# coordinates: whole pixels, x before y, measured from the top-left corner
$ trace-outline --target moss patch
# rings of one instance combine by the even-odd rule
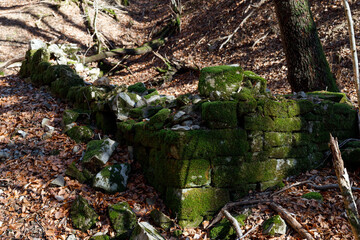
[[[71,206],[70,213],[70,217],[73,223],[73,226],[85,232],[86,231],[92,228],[95,224],[97,222],[98,216],[94,210],[84,198],[79,195],[77,197]]]
[[[114,204],[109,206],[108,209],[109,216],[111,224],[113,228],[116,232],[116,237],[120,239],[128,239],[130,236],[132,231],[135,227],[137,220],[135,213],[132,210],[127,202],[119,202],[121,203]]]
[[[321,193],[317,192],[310,192],[305,194],[304,195],[303,193],[302,198],[310,199],[314,199],[319,201],[323,201],[323,195],[322,197]]]
[[[214,102],[207,102],[202,104],[202,115],[201,113],[202,118],[205,122],[206,125],[210,128],[216,129],[227,128],[233,128],[237,127],[237,102],[233,101],[216,101]]]

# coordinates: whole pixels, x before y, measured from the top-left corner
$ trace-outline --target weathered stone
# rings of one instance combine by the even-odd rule
[[[85,199],[80,195],[79,194],[73,203],[72,203],[70,211],[70,217],[72,221],[74,227],[81,230],[85,232],[86,231],[92,228],[95,224],[97,222],[98,216],[94,210],[89,204],[86,199]]]
[[[154,227],[147,222],[138,222],[130,238],[130,240],[164,240],[166,239],[162,237]]]
[[[125,190],[127,185],[128,175],[130,171],[130,166],[127,164],[117,164],[110,166],[106,167],[96,174],[93,181],[93,185],[92,186],[97,189],[100,189],[108,193],[110,193],[121,192]]]
[[[75,162],[72,162],[68,167],[66,171],[65,170],[65,175],[69,176],[77,180],[81,183],[83,183],[89,180],[80,170],[76,167]]]
[[[128,87],[128,91],[131,92],[141,95],[147,91],[147,88],[146,88],[144,83],[140,82],[137,83],[129,86]]]
[[[238,91],[241,86],[241,81],[242,83],[244,77],[243,73],[243,69],[241,67],[229,66],[225,65],[221,66],[208,67],[201,69],[198,88],[201,96],[206,97],[213,97],[216,99],[229,99],[232,93]]]
[[[267,220],[263,223],[263,234],[269,235],[272,236],[277,236],[286,234],[286,232],[287,226],[285,222],[279,215],[276,215]]]
[[[91,141],[87,144],[87,148],[84,157],[82,161],[83,166],[89,170],[94,173],[98,172],[108,161],[113,152],[116,148],[118,144],[118,143],[108,138],[107,139],[99,140],[95,140]]]
[[[168,207],[177,213],[177,217],[179,220],[179,224],[185,227],[197,227],[202,221],[204,216],[212,215],[225,205],[229,200],[229,194],[228,190],[224,189],[212,188],[194,188],[180,189],[168,188],[165,201]]]
[[[127,202],[119,202],[121,203],[114,204],[109,206],[108,209],[109,217],[111,224],[113,228],[116,232],[116,237],[119,239],[129,239],[131,233],[135,227],[137,222],[137,219],[135,214],[132,210]]]
[[[158,227],[160,227],[166,231],[168,231],[174,224],[170,218],[160,211],[156,209],[155,208],[152,212],[151,210],[150,216]]]
[[[162,129],[165,124],[166,120],[169,118],[171,111],[170,109],[164,108],[156,113],[155,115],[151,117],[149,121],[146,125],[146,127],[150,130],[158,130]]]
[[[93,138],[94,134],[94,133],[89,127],[85,126],[75,126],[73,127],[67,131],[66,130],[66,134],[76,142],[78,143],[83,142],[87,142],[91,140]]]
[[[215,239],[221,240],[225,240],[236,239],[237,236],[235,231],[231,223],[225,218],[223,219],[211,229],[209,234],[210,239],[212,239],[217,240]],[[235,218],[239,223],[240,226],[245,224],[244,223],[244,222],[247,217],[246,215],[242,214],[241,215],[235,216]]]
[[[65,181],[63,176],[60,175],[56,177],[50,184],[50,186],[59,187],[64,187],[65,185]]]

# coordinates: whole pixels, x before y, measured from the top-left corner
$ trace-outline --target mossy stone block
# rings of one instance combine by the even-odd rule
[[[302,115],[310,112],[313,111],[314,107],[314,103],[308,100],[289,100],[287,108],[288,110],[288,116],[291,117]]]
[[[82,161],[83,166],[89,170],[93,173],[96,173],[100,171],[103,166],[107,163],[110,157],[116,148],[118,144],[118,143],[112,140],[107,138],[107,139],[98,140],[94,140],[90,141],[87,145],[86,151]]]
[[[146,128],[150,130],[159,130],[163,128],[167,119],[169,118],[171,111],[170,109],[164,108],[156,113],[155,115],[151,117],[149,121],[146,125]]]
[[[246,114],[250,113],[254,113],[256,110],[257,106],[257,102],[254,98],[253,100],[243,101],[239,101],[238,104],[238,117],[241,117]]]
[[[347,148],[343,150],[341,150],[341,154],[344,161],[347,166],[354,167],[359,167],[360,165],[360,147],[354,148],[350,147],[352,148]]]
[[[287,118],[288,116],[288,105],[287,101],[283,100],[284,101],[278,101],[272,100],[268,99],[270,100],[265,101],[264,108],[264,115],[274,117],[283,118]]]
[[[219,156],[242,156],[248,151],[249,145],[247,138],[246,131],[242,129],[219,129],[215,130],[196,130],[184,132],[176,141],[163,142],[167,147],[168,154],[176,159],[210,159]]]
[[[213,168],[212,184],[217,187],[230,187],[239,186],[245,184],[263,182],[274,180],[280,180],[285,177],[288,171],[292,168],[296,167],[296,160],[270,159],[266,161],[261,161],[245,162],[240,165],[228,166],[217,166]]]
[[[110,221],[113,228],[116,232],[116,237],[119,239],[129,239],[130,236],[132,231],[135,227],[136,226],[137,218],[135,214],[132,210],[127,202],[122,202],[108,206],[108,212]]]
[[[62,125],[65,126],[71,123],[76,122],[79,116],[79,112],[69,109],[68,109],[63,112],[62,121]]]
[[[83,142],[87,142],[91,140],[93,138],[94,134],[94,133],[89,127],[85,126],[75,126],[66,132],[66,133],[69,137],[78,143]]]
[[[59,71],[49,75],[55,75],[55,80],[51,82],[51,92],[56,95],[63,99],[66,99],[68,92],[71,87],[84,85],[84,81],[75,73],[73,69],[66,65],[56,65],[58,66],[62,66],[55,70]],[[53,69],[49,67],[47,71]]]
[[[293,133],[281,132],[268,132],[264,133],[264,144],[268,150],[270,147],[283,146],[295,146],[308,145],[311,140],[312,140],[313,135],[307,133],[291,132]]]
[[[202,104],[202,112],[201,116],[205,123],[209,128],[216,129],[229,128],[233,128],[237,127],[237,102],[233,101],[215,101],[213,102],[207,102]]]
[[[244,77],[243,70],[241,67],[224,65],[225,66],[220,66],[208,67],[201,69],[200,74],[198,88],[201,96],[206,97],[213,97],[218,96],[219,99],[223,98],[225,99],[230,97],[232,93],[237,91],[240,87]]]
[[[72,203],[70,211],[70,217],[72,221],[74,227],[81,230],[85,232],[93,227],[97,221],[99,216],[97,214],[94,210],[89,204],[86,199],[85,199],[79,195],[78,195],[74,202]]]
[[[249,114],[245,116],[244,121],[244,126],[246,130],[259,131],[274,131],[275,125],[274,121],[270,116],[266,116],[259,114],[255,113],[253,114]]]
[[[226,157],[216,157],[211,159],[211,164],[212,166],[227,165],[233,166],[234,165],[238,165],[242,164],[245,160],[245,156],[230,156]]]
[[[269,154],[269,157],[280,159],[289,158],[299,158],[306,157],[308,153],[308,148],[305,144],[305,146],[287,146],[273,147],[268,150]]]
[[[273,121],[274,124],[272,129],[267,129],[270,131],[289,132],[305,130],[307,126],[306,122],[302,118],[298,117],[294,117],[292,118],[275,118]]]
[[[144,83],[140,82],[139,82],[137,83],[136,83],[132,85],[128,86],[128,91],[131,92],[141,95],[148,90],[146,89],[148,88],[146,88]]]
[[[261,131],[250,131],[248,135],[248,140],[250,144],[250,151],[253,152],[259,152],[263,151],[264,145],[264,133]]]
[[[76,166],[75,162],[72,162],[68,167],[66,171],[65,170],[65,175],[66,175],[77,180],[81,183],[83,183],[89,180]]]
[[[211,180],[210,175],[210,161],[203,159],[181,160],[171,159],[166,161],[164,167],[166,170],[164,176],[164,182],[166,186],[178,188],[199,187],[209,185]]]
[[[236,239],[237,236],[236,233],[235,229],[234,229],[232,224],[225,218],[224,218],[210,230],[210,239],[216,240],[214,239],[223,240],[229,240]],[[244,213],[240,215],[234,217],[238,222],[240,226],[243,226],[245,221],[247,217]]]
[[[115,164],[104,168],[94,177],[92,186],[97,189],[99,189],[107,193],[112,194],[110,193],[122,192],[126,190],[129,172],[130,172],[130,165],[126,163],[124,164]]]
[[[244,71],[244,77],[243,82],[244,82],[243,86],[247,88],[252,89],[253,92],[259,94],[265,94],[266,90],[266,80],[255,73],[251,71]]]
[[[225,204],[229,202],[229,194],[228,190],[224,189],[214,188],[190,188],[184,189],[168,188],[166,193],[166,197],[165,201],[168,207],[173,210],[174,215],[176,215],[179,220],[179,223],[184,227],[197,227],[201,222],[204,216],[212,215],[222,208]]]

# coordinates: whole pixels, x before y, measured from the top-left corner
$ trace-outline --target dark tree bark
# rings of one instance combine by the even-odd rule
[[[308,0],[274,0],[276,12],[280,27],[284,49],[286,56],[288,71],[288,80],[291,86],[292,90],[296,92],[301,91],[313,91],[318,90],[339,91],[336,85],[335,78],[331,72],[323,50],[311,12]]]

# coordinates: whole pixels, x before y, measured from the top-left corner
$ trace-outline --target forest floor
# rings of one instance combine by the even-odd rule
[[[5,76],[0,78],[0,150],[9,149],[10,159],[0,163],[0,239],[65,239],[72,234],[81,239],[87,239],[96,232],[114,233],[105,214],[108,205],[120,201],[127,201],[140,218],[148,220],[148,212],[155,208],[168,212],[155,190],[147,184],[138,165],[132,162],[134,169],[130,177],[127,191],[113,195],[104,194],[68,178],[66,186],[53,188],[48,185],[57,175],[63,175],[68,164],[80,158],[85,146],[74,142],[62,133],[60,124],[62,113],[66,105],[53,98],[43,89],[37,89],[16,76],[19,67],[5,69]],[[283,94],[291,91],[286,79],[285,57],[281,46],[280,35],[273,6],[270,0],[260,7],[220,51],[220,46],[235,29],[256,1],[219,1],[190,0],[182,1],[184,8],[181,32],[170,38],[166,44],[158,50],[159,54],[200,67],[224,64],[240,64],[244,69],[253,71],[267,79],[268,87],[274,94]],[[0,3],[0,62],[24,56],[30,39],[36,38],[55,43],[77,43],[84,53],[92,53],[92,38],[85,26],[83,16],[78,6],[71,1],[7,0]],[[324,202],[302,199],[302,194],[312,190],[306,184],[290,189],[274,197],[277,202],[295,215],[297,219],[317,239],[352,239],[350,229],[344,214],[342,199],[338,191],[323,191]],[[118,20],[104,14],[99,15],[98,28],[113,47],[136,47],[150,40],[153,32],[162,27],[163,22],[170,16],[169,0],[136,0],[127,7],[117,11]],[[344,13],[340,0],[312,1],[312,8],[326,55],[341,91],[345,92],[351,101],[356,104],[355,89],[352,79],[352,66]],[[132,84],[140,81],[157,88],[161,93],[175,95],[197,92],[197,76],[190,73],[176,75],[172,81],[159,85],[154,82],[157,74],[155,67],[164,67],[164,63],[151,52],[142,56],[131,56],[122,63],[128,66],[110,77],[113,84]],[[69,207],[78,193],[84,196],[101,216],[100,222],[95,229],[85,233],[73,229],[69,220]],[[317,184],[336,183],[335,174],[329,168],[312,171],[286,180],[285,185],[310,179]],[[246,222],[243,230],[247,231],[275,213],[265,205],[251,205],[252,214]],[[209,222],[205,222],[197,229],[185,229],[181,239],[209,239],[208,233],[204,228]],[[55,128],[52,138],[43,140],[42,118],[49,118]],[[119,146],[112,159],[121,162],[129,162],[126,146]],[[351,5],[356,26],[360,26],[360,2],[354,1]],[[257,227],[247,238],[252,239],[270,239],[261,233],[261,227]],[[287,235],[272,239],[299,239],[295,231],[290,229]],[[354,186],[360,183],[356,174],[351,174]],[[250,198],[262,198],[261,193],[250,193]],[[171,232],[164,232],[165,239],[170,239]],[[103,2],[108,5],[115,4],[108,0]],[[25,131],[26,136],[20,135],[19,130]],[[356,35],[360,37],[360,29],[356,29]],[[73,152],[75,146],[81,150]],[[240,207],[232,212],[241,211]]]

